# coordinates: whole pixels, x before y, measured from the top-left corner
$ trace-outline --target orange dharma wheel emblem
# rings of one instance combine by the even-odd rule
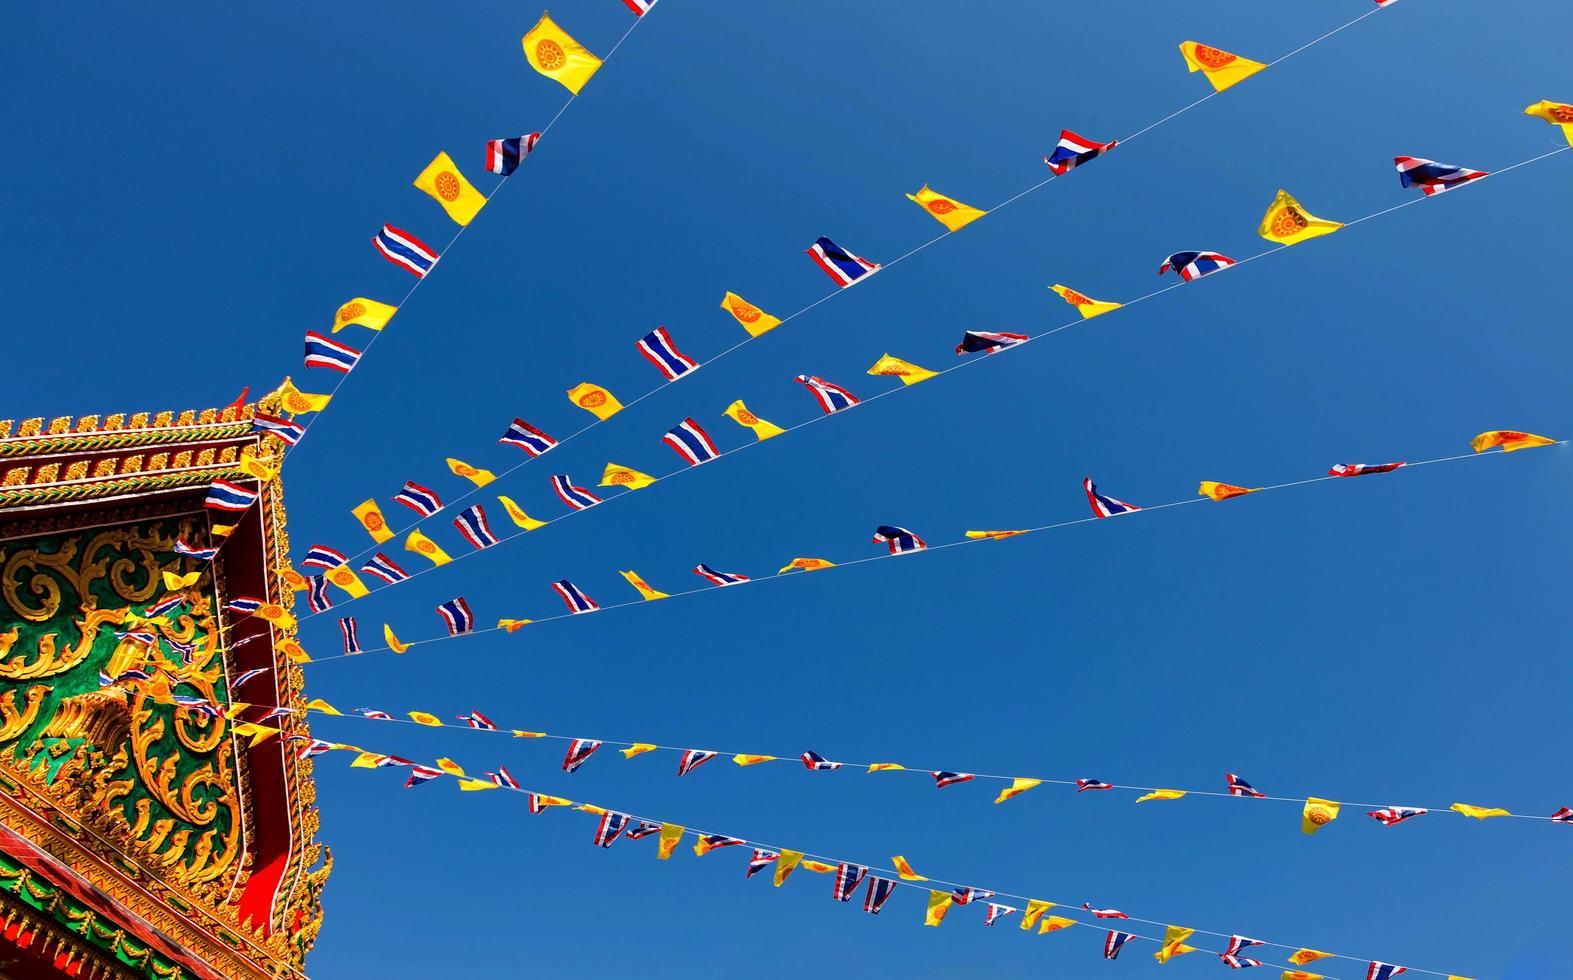
[[[1329,823],[1333,818],[1332,810],[1326,807],[1321,805],[1314,805],[1306,811],[1305,817],[1312,823],[1319,826]]]
[[[425,554],[432,554],[435,550],[435,546],[431,541],[422,540],[415,543],[416,549]]]
[[[749,304],[736,304],[732,306],[732,311],[739,320],[746,323],[751,323],[757,321],[762,315],[759,309]]]
[[[285,613],[284,609],[279,605],[271,603],[263,603],[258,608],[256,614],[259,617],[265,619],[274,619],[282,617]]]
[[[740,408],[737,412],[737,421],[746,426],[757,425],[760,420],[750,411],[745,408]]]
[[[358,302],[351,302],[343,305],[339,310],[338,315],[338,319],[340,323],[346,323],[349,321],[361,316],[367,312],[366,307],[362,304]]]
[[[385,521],[380,513],[372,512],[366,514],[363,518],[363,525],[369,530],[376,531],[385,528]]]
[[[461,192],[461,187],[458,177],[450,172],[444,171],[437,174],[434,180],[434,186],[438,195],[442,200],[450,202],[457,200]]]
[[[1555,105],[1548,107],[1549,114],[1558,122],[1564,124],[1573,124],[1573,106],[1565,105]]]
[[[607,396],[604,391],[596,390],[585,394],[579,399],[578,403],[581,407],[589,409],[601,407],[605,405],[607,401]]]
[[[1270,232],[1275,237],[1289,237],[1308,227],[1309,221],[1294,207],[1285,206],[1275,213],[1270,224]]]
[[[611,475],[607,482],[614,485],[621,485],[631,483],[633,478],[631,474],[624,472],[619,472]]]
[[[544,71],[553,71],[563,68],[567,62],[567,57],[564,51],[556,42],[549,39],[543,39],[538,42],[535,51],[536,59]]]
[[[346,569],[341,567],[330,571],[327,573],[330,581],[337,585],[342,585],[346,583],[350,580],[350,572]]]
[[[1064,299],[1071,304],[1076,305],[1088,305],[1092,302],[1089,297],[1067,288],[1063,295]]]
[[[945,199],[936,199],[928,202],[926,206],[933,214],[947,214],[957,209],[957,205],[952,201]]]
[[[461,462],[456,464],[453,471],[458,475],[468,477],[476,475],[478,471],[473,467],[467,464]]]
[[[1238,59],[1236,55],[1208,46],[1197,43],[1194,50],[1194,58],[1207,69],[1216,69],[1221,68]]]
[[[309,402],[302,396],[298,393],[293,392],[286,394],[285,401],[285,408],[293,413],[297,413],[305,412],[310,410]]]

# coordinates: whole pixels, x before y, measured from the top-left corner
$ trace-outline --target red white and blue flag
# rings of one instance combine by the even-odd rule
[[[1121,911],[1114,909],[1105,909],[1095,908],[1084,902],[1082,908],[1098,918],[1109,919],[1127,919],[1130,917]]]
[[[1386,826],[1393,826],[1411,818],[1428,813],[1428,809],[1392,806],[1385,808],[1367,812],[1368,816],[1381,822]]]
[[[505,767],[500,766],[497,772],[487,772],[486,775],[493,783],[503,788],[518,791],[520,787],[517,781],[511,775]]]
[[[864,911],[873,914],[878,914],[885,903],[896,890],[897,886],[896,881],[875,876],[870,876],[864,902]]]
[[[965,331],[962,342],[957,345],[956,350],[957,355],[979,352],[995,353],[1003,349],[1025,343],[1030,339],[1029,335],[1007,332],[975,331]]]
[[[1342,477],[1387,473],[1402,467],[1407,463],[1400,462],[1381,464],[1337,464],[1329,469],[1328,475]]]
[[[1403,188],[1419,187],[1426,196],[1439,194],[1488,175],[1490,173],[1408,156],[1397,156],[1395,162]]]
[[[1111,930],[1108,934],[1104,946],[1104,958],[1111,960],[1116,959],[1120,951],[1126,943],[1135,938],[1133,934]]]
[[[145,619],[155,618],[171,612],[185,601],[185,596],[180,593],[175,593],[156,603],[147,607],[141,615]]]
[[[325,575],[318,574],[308,577],[307,599],[310,610],[314,613],[325,612],[333,606],[333,602],[327,591],[327,583]]]
[[[1228,953],[1218,954],[1223,964],[1233,969],[1238,969],[1255,967],[1259,967],[1263,965],[1261,961],[1250,958]]]
[[[345,617],[338,620],[344,642],[344,651],[346,655],[359,654],[363,652],[358,639],[358,631],[355,617]]]
[[[699,836],[699,843],[704,846],[702,853],[707,853],[712,850],[722,847],[742,845],[748,843],[742,839],[719,834],[708,834]]]
[[[536,457],[557,446],[557,441],[542,431],[519,418],[515,418],[509,428],[499,440],[499,443],[514,445],[523,450],[532,458]]]
[[[305,336],[305,366],[309,368],[320,367],[347,373],[355,367],[362,353],[361,351],[333,340],[314,331],[308,331]]]
[[[1159,269],[1159,276],[1173,270],[1187,283],[1235,264],[1235,260],[1216,252],[1208,251],[1184,251],[1173,254],[1166,259]]]
[[[444,775],[443,770],[419,765],[412,765],[411,770],[404,785],[405,788],[412,788]]]
[[[409,574],[383,553],[377,552],[371,560],[361,567],[361,571],[381,579],[389,584],[395,584],[410,578]]]
[[[482,549],[497,544],[498,540],[489,527],[482,505],[476,504],[462,511],[453,524],[463,537],[477,549]]]
[[[394,720],[392,715],[385,711],[375,709],[363,708],[355,708],[352,712],[370,720]]]
[[[431,248],[412,235],[386,223],[372,241],[377,250],[389,261],[407,270],[418,278],[423,278],[436,263],[438,256]]]
[[[456,597],[439,605],[436,609],[445,621],[450,636],[471,632],[474,627],[474,618],[466,600],[462,597]]]
[[[1052,154],[1043,158],[1044,163],[1058,176],[1062,176],[1074,168],[1090,161],[1118,144],[1118,140],[1105,143],[1099,143],[1079,136],[1068,130],[1062,130],[1059,142]]]
[[[317,544],[310,547],[305,557],[301,560],[300,565],[304,567],[312,567],[326,569],[333,569],[345,564],[348,560],[343,554],[327,546]]]
[[[572,484],[570,476],[564,475],[555,475],[551,478],[554,491],[565,504],[574,510],[583,510],[603,502],[600,498],[586,489]]]
[[[927,547],[926,543],[915,533],[897,526],[882,525],[877,528],[871,543],[888,545],[889,553],[893,555],[921,551]]]
[[[880,268],[880,266],[841,248],[826,237],[820,237],[805,253],[828,275],[842,287],[848,286]]]
[[[337,747],[337,743],[316,739],[310,739],[297,751],[297,758],[302,760],[312,758],[332,750]],[[293,736],[300,739],[300,736]]]
[[[1407,971],[1406,967],[1389,964],[1378,961],[1370,961],[1365,980],[1388,980]]]
[[[824,757],[811,749],[802,753],[801,758],[806,768],[812,771],[822,771],[835,770],[841,768],[842,763],[829,761]]]
[[[403,488],[392,499],[416,512],[423,518],[428,517],[440,510],[443,505],[438,495],[433,491],[408,480]]]
[[[197,548],[192,546],[183,538],[178,538],[173,550],[177,554],[191,557],[199,561],[210,561],[217,553],[219,548]],[[160,615],[150,610],[148,615]]]
[[[1264,942],[1237,935],[1231,935],[1225,951],[1220,955],[1229,956],[1235,956],[1250,948],[1265,945]]]
[[[1558,822],[1568,824],[1573,824],[1573,808],[1562,806],[1548,818],[1553,822]]]
[[[673,381],[698,367],[696,362],[676,349],[668,330],[663,326],[659,326],[654,330],[647,334],[636,343],[640,353],[658,369],[668,381]]]
[[[975,778],[975,774],[946,771],[934,771],[930,773],[936,781],[937,788],[944,788],[959,783],[969,781]]]
[[[1079,793],[1091,790],[1109,790],[1113,788],[1112,785],[1100,780],[1091,778],[1081,778],[1074,781]]]
[[[663,441],[687,461],[691,465],[697,465],[716,458],[720,453],[711,439],[692,417],[685,419],[663,436]]]
[[[799,375],[795,380],[806,387],[815,397],[823,412],[830,414],[858,405],[859,400],[846,389],[817,376]]]
[[[489,718],[477,710],[472,709],[470,713],[466,715],[457,716],[457,720],[464,721],[472,730],[497,731],[497,726]]]
[[[254,597],[238,596],[229,600],[224,607],[228,611],[248,615],[256,613],[263,604],[262,600]],[[156,638],[150,633],[132,633],[120,634],[115,634],[123,638],[145,639],[144,642],[150,642]]]
[[[844,902],[850,900],[856,887],[860,884],[869,870],[865,867],[843,862],[838,865],[833,885],[833,894],[836,899]]]
[[[659,833],[661,827],[661,823],[640,819],[636,825],[628,829],[624,833],[625,838],[631,840],[638,840]]]
[[[624,0],[625,5],[637,15],[642,16],[650,10],[658,0]]]
[[[237,690],[246,682],[251,679],[269,672],[269,668],[255,668],[244,672],[236,676],[229,684],[229,689],[232,693]]]
[[[1094,514],[1100,518],[1106,518],[1140,510],[1141,508],[1108,496],[1099,492],[1090,477],[1084,477],[1084,488]]]
[[[599,610],[599,605],[578,587],[568,580],[565,579],[552,583],[552,587],[563,600],[572,614],[582,614]]]
[[[254,416],[252,431],[275,436],[291,447],[296,445],[304,435],[304,427],[290,420],[259,412]]]
[[[602,744],[600,740],[576,738],[570,742],[562,767],[563,771],[567,773],[574,773]]]
[[[1236,797],[1265,798],[1265,794],[1258,791],[1249,783],[1234,773],[1226,773],[1226,778],[1229,795]]]
[[[715,758],[718,753],[710,750],[701,750],[687,749],[680,758],[677,774],[680,777],[692,771],[699,766]]]
[[[597,845],[603,848],[608,848],[623,831],[631,819],[629,815],[612,811],[605,811],[601,816],[593,841]]]
[[[257,499],[259,493],[247,489],[229,481],[219,479],[211,484],[203,506],[207,508],[230,512],[241,512],[247,510]]]
[[[750,878],[759,871],[765,869],[778,860],[780,853],[768,850],[755,848],[746,871],[745,878]]]
[[[489,140],[486,149],[486,170],[505,177],[513,173],[522,161],[534,148],[541,135],[538,131],[524,136]]]
[[[986,899],[996,896],[994,892],[969,886],[962,886],[953,890],[952,897],[956,905],[966,905],[975,900]]]
[[[992,926],[996,920],[1007,917],[1019,911],[1017,908],[995,903],[988,903],[985,922],[985,926]]]
[[[740,574],[724,572],[717,570],[705,563],[700,563],[693,569],[693,573],[699,575],[718,586],[727,586],[750,581],[749,577]]]

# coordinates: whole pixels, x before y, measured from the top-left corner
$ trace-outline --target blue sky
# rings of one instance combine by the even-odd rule
[[[1270,793],[1424,805],[1463,800],[1541,814],[1569,803],[1565,714],[1568,449],[1561,447],[1199,506],[692,598],[310,668],[310,692],[337,704],[455,715],[476,706],[510,727],[715,748],[1207,788],[1234,770]],[[1366,10],[1367,4],[974,4],[666,1],[658,6],[391,325],[284,471],[293,543],[363,547],[348,508],[411,479],[456,495],[445,455],[501,470],[519,457],[493,440],[515,414],[557,433],[583,424],[561,392],[586,379],[632,397],[658,380],[632,343],[658,323],[701,359],[743,337],[716,304],[728,288],[779,314],[808,305],[828,284],[800,251],[822,233],[877,262],[921,244],[940,228],[902,196],[925,184],[984,208],[1034,184],[1062,126],[1102,140],[1133,132],[1210,91],[1175,50],[1190,38],[1268,61]],[[1568,435],[1564,290],[1570,153],[1342,232],[857,410],[355,605],[365,635],[387,620],[406,638],[439,632],[435,603],[463,593],[482,620],[558,612],[547,583],[567,576],[606,604],[632,597],[620,567],[672,592],[692,587],[695,562],[764,575],[798,555],[864,558],[875,525],[897,523],[941,542],[972,528],[1030,526],[1086,516],[1081,476],[1136,504],[1182,499],[1204,478],[1256,486],[1319,476],[1331,463],[1449,456],[1490,427]],[[411,282],[366,243],[384,220],[439,244],[453,226],[409,181],[443,148],[483,187],[483,141],[544,126],[565,94],[529,69],[518,46],[534,7],[345,2],[183,16],[159,8],[14,10],[0,47],[12,69],[0,197],[6,215],[7,417],[210,407],[289,375],[321,391],[299,362],[300,338],[354,294],[395,301]],[[1519,112],[1539,98],[1573,101],[1573,77],[1545,4],[1399,3],[980,222],[657,395],[498,486],[535,514],[556,515],[550,472],[591,484],[608,459],[661,474],[677,464],[659,434],[691,414],[727,449],[747,436],[719,414],[736,397],[783,425],[818,411],[791,377],[816,372],[867,396],[893,383],[861,373],[884,351],[940,368],[964,329],[1040,332],[1070,316],[1045,285],[1061,281],[1105,300],[1148,293],[1164,255],[1186,247],[1254,254],[1258,219],[1280,186],[1320,216],[1346,220],[1404,202],[1390,158],[1407,153],[1491,171],[1557,147],[1557,131]],[[1475,977],[1550,977],[1565,955],[1566,829],[1537,822],[1431,816],[1386,830],[1356,811],[1309,839],[1293,805],[1190,798],[1159,805],[1047,786],[995,808],[991,786],[715,763],[677,781],[672,756],[598,756],[572,777],[559,772],[560,745],[322,718],[315,733],[421,759],[448,754],[476,771],[505,763],[527,786],[675,822],[873,864],[899,852],[932,876]],[[327,759],[317,767],[323,834],[338,858],[311,974],[322,977],[465,972],[797,976],[828,954],[847,973],[1020,976],[1097,970],[1099,936],[1090,930],[1033,938],[959,909],[941,930],[921,927],[921,893],[902,891],[877,919],[831,901],[824,877],[745,881],[737,851],[655,862],[651,841],[594,849],[587,815],[528,815],[515,797],[423,787]],[[616,0],[564,0],[551,13],[593,51],[606,51],[632,16]],[[306,625],[307,648],[333,652],[338,632],[327,615]],[[1221,969],[1201,954],[1164,968],[1179,978]],[[1144,972],[1151,947],[1133,946],[1113,969]],[[441,521],[432,533],[456,554],[467,548]]]

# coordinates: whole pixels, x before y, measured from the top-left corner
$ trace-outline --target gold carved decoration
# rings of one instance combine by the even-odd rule
[[[19,710],[15,704],[16,689],[7,690],[0,698],[0,742],[8,741],[15,738],[35,721],[40,709],[44,696],[53,689],[45,685],[33,685],[25,692],[25,705]]]

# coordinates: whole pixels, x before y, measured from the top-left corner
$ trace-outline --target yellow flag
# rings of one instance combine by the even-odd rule
[[[733,756],[732,762],[740,766],[749,766],[770,761],[774,761],[777,757],[768,755],[750,754],[737,754]]]
[[[1057,916],[1048,916],[1042,922],[1039,928],[1039,934],[1046,934],[1052,932],[1061,930],[1077,924],[1075,919],[1068,918]]]
[[[1505,453],[1521,449],[1555,444],[1555,440],[1529,433],[1511,430],[1494,430],[1478,434],[1470,443],[1476,454],[1500,445]]]
[[[660,825],[658,845],[658,859],[665,860],[670,858],[676,846],[681,840],[685,830],[683,826],[672,824],[664,823]]]
[[[757,337],[780,325],[781,320],[769,314],[765,313],[736,294],[728,291],[720,305],[732,315],[753,337]]]
[[[463,779],[458,782],[458,788],[462,791],[481,791],[499,789],[500,785],[489,780],[475,779]]]
[[[547,737],[547,733],[537,732],[532,732],[517,730],[511,730],[512,737],[523,738],[542,738]]]
[[[893,763],[874,763],[868,765],[867,771],[871,773],[885,771],[898,771],[905,770],[904,765]]]
[[[630,489],[638,489],[646,487],[655,482],[656,478],[637,470],[609,462],[606,466],[599,485],[605,487],[621,486]]]
[[[255,746],[275,735],[280,734],[280,729],[249,722],[237,722],[232,725],[233,732],[237,735],[250,738],[250,746]]]
[[[886,353],[866,372],[872,376],[894,376],[900,378],[904,385],[911,385],[932,378],[938,373],[921,367]]]
[[[396,535],[389,528],[385,518],[375,500],[368,499],[353,509],[352,513],[374,540],[378,544],[388,541]]]
[[[1306,948],[1302,948],[1288,958],[1290,962],[1299,965],[1303,965],[1334,956],[1336,954]]]
[[[287,629],[296,625],[296,620],[294,616],[277,603],[263,602],[252,615],[278,627],[282,629]]]
[[[436,567],[452,562],[452,558],[435,543],[425,536],[419,529],[411,531],[405,543],[405,550],[417,553],[431,560]]]
[[[235,701],[226,706],[224,713],[225,717],[232,720],[238,718],[239,715],[251,707],[250,703],[241,702]]]
[[[780,887],[803,858],[803,853],[790,850],[783,850],[777,862],[773,877],[773,883],[774,887]]]
[[[838,870],[836,865],[830,864],[812,859],[804,858],[800,865],[805,869],[817,873],[833,873]]]
[[[246,449],[240,456],[236,465],[245,475],[258,479],[261,483],[266,483],[274,479],[277,475],[277,469],[269,466],[257,457],[252,449]]]
[[[499,619],[497,628],[504,629],[507,633],[512,633],[516,631],[524,625],[532,624],[533,620],[527,619]]]
[[[307,711],[315,711],[324,714],[334,716],[341,716],[342,713],[321,698],[309,700],[305,707]]]
[[[531,66],[540,73],[559,82],[576,96],[601,65],[602,61],[582,46],[543,13],[537,25],[521,39],[525,55]]]
[[[361,297],[356,297],[340,306],[336,312],[331,329],[333,333],[338,333],[344,326],[359,325],[374,330],[381,330],[397,311],[397,307]]]
[[[1156,789],[1141,796],[1136,799],[1137,803],[1155,800],[1165,801],[1178,799],[1186,795],[1184,791],[1169,789]]]
[[[1041,779],[1015,777],[1010,786],[1001,790],[994,802],[1000,804],[1042,784]]]
[[[897,871],[900,878],[907,881],[925,881],[930,880],[925,876],[919,875],[912,868],[910,864],[904,856],[896,855],[891,858],[892,865]]]
[[[312,662],[310,657],[295,638],[285,638],[277,643],[279,649],[285,653],[287,658],[293,663],[302,664]]]
[[[1543,100],[1524,109],[1525,114],[1541,118],[1550,123],[1560,126],[1565,137],[1571,146],[1573,146],[1573,105]]]
[[[1247,488],[1211,481],[1202,481],[1199,486],[1199,495],[1206,496],[1215,501],[1220,501],[1255,492],[1263,488]]]
[[[621,403],[607,390],[597,385],[586,382],[575,386],[567,392],[567,396],[575,405],[592,413],[600,420],[605,421],[622,409]]]
[[[1259,235],[1270,242],[1290,245],[1331,233],[1343,227],[1342,223],[1318,218],[1305,210],[1287,191],[1280,189],[1265,215],[1259,227]]]
[[[1203,71],[1216,91],[1222,91],[1264,69],[1266,65],[1228,52],[1192,41],[1181,42],[1180,49],[1191,72]]]
[[[1067,286],[1056,284],[1048,287],[1063,298],[1066,302],[1074,306],[1083,319],[1090,319],[1119,308],[1124,304],[1114,302],[1098,301],[1090,298]]]
[[[1313,834],[1319,829],[1337,818],[1340,806],[1338,802],[1311,797],[1307,799],[1303,809],[1302,824],[1302,833]]]
[[[536,794],[536,800],[539,805],[544,807],[555,806],[573,806],[573,801],[563,798],[542,794]]]
[[[964,533],[968,539],[1001,539],[1029,532],[1025,530],[970,530]]]
[[[951,893],[932,889],[929,894],[925,920],[925,925],[937,927],[940,925],[953,902],[953,897]]]
[[[211,524],[209,530],[212,535],[226,537],[233,531],[236,525],[229,525]]]
[[[622,570],[618,573],[627,580],[641,595],[644,600],[649,601],[666,598],[670,595],[653,588],[634,571],[630,570]]]
[[[453,458],[447,458],[446,463],[454,474],[468,479],[478,487],[483,487],[496,479],[495,474],[488,470],[476,468],[460,460]]]
[[[436,715],[421,711],[412,711],[408,713],[410,718],[419,724],[432,727],[444,727],[442,722]]]
[[[385,641],[390,650],[396,654],[401,654],[405,653],[410,644],[401,643],[395,635],[388,624],[384,624],[384,635]]]
[[[516,525],[527,531],[533,530],[543,526],[547,523],[533,518],[526,513],[510,498],[506,496],[499,496],[498,500],[503,506],[508,515]]]
[[[193,585],[200,579],[202,573],[200,570],[182,575],[178,575],[169,571],[163,571],[162,578],[167,591],[179,591]]]
[[[916,195],[907,194],[908,199],[916,203],[953,233],[971,222],[984,216],[986,212],[963,204],[951,198],[933,191],[925,184]]]
[[[807,571],[820,570],[825,568],[834,567],[833,563],[823,559],[807,557],[794,558],[788,565],[781,568],[777,574],[781,574],[793,570],[802,570]]]
[[[730,404],[723,414],[739,424],[752,430],[756,437],[760,441],[782,434],[785,430],[755,415],[747,408],[742,400],[737,400]]]
[[[436,760],[437,767],[448,774],[463,778],[466,774],[462,768],[457,763],[450,759],[443,757]]]
[[[1193,947],[1185,946],[1183,942],[1194,934],[1194,929],[1170,925],[1165,927],[1167,928],[1161,949],[1153,955],[1160,964],[1165,964],[1174,956],[1195,951]]]
[[[279,391],[282,410],[293,415],[322,411],[328,404],[332,395],[311,394],[300,391],[292,382],[290,378],[286,377]]]
[[[1029,898],[1028,904],[1023,916],[1020,928],[1024,930],[1030,930],[1047,910],[1054,907],[1056,903]]]
[[[649,752],[658,748],[659,746],[649,743],[636,743],[628,747],[619,750],[626,758],[630,759],[635,756]]]
[[[592,813],[598,815],[603,815],[608,812],[603,808],[590,804],[581,804],[573,808],[583,812]]]
[[[356,574],[345,564],[324,572],[327,581],[342,589],[353,597],[358,598],[368,595],[369,591]]]
[[[291,568],[283,568],[280,573],[284,584],[293,592],[303,591],[307,589],[309,584],[305,578],[298,572]]]
[[[462,174],[446,152],[442,150],[417,177],[413,183],[416,188],[428,194],[442,206],[450,218],[462,226],[468,225],[486,203],[486,199]]]
[[[1324,976],[1306,971],[1294,970],[1286,970],[1281,973],[1281,980],[1325,980]],[[1458,978],[1449,978],[1449,980],[1458,980]]]
[[[355,768],[378,768],[380,763],[389,757],[378,753],[372,752],[361,752],[350,762],[350,767]]]
[[[1501,808],[1476,806],[1462,803],[1456,803],[1451,805],[1450,809],[1469,817],[1482,820],[1493,817],[1510,816],[1510,812]]]

